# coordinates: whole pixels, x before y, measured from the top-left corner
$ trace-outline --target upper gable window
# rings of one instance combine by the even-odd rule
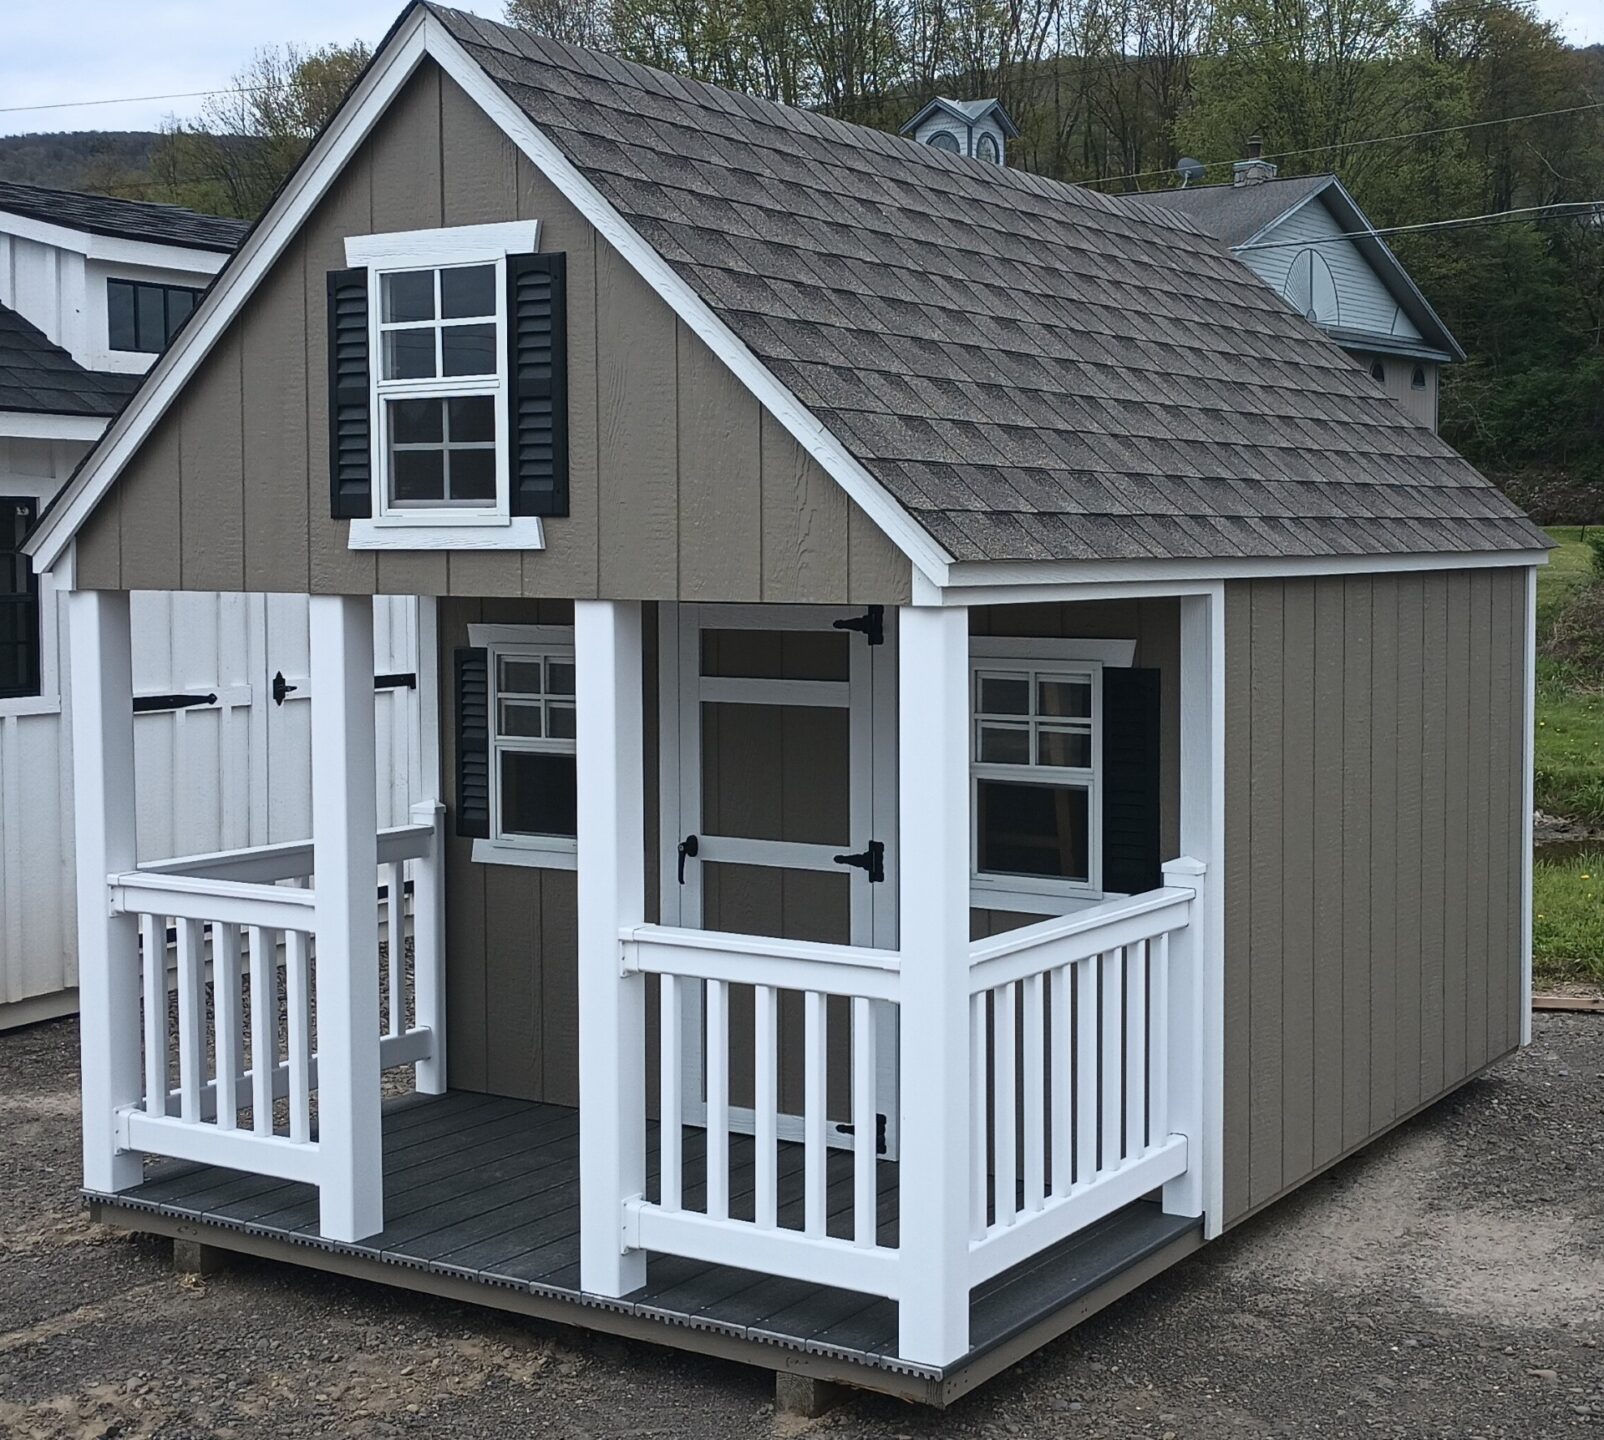
[[[953,153],[961,153],[961,147],[956,136],[948,131],[937,131],[928,141],[929,147]]]
[[[536,255],[537,223],[521,222],[347,238],[347,262],[359,268],[330,276],[331,476],[335,517],[352,519],[350,542],[356,548],[542,548],[541,515],[566,513],[566,472],[562,255]]]
[[[202,291],[193,287],[107,279],[108,348],[117,351],[157,354],[163,351],[179,328],[195,308]]]

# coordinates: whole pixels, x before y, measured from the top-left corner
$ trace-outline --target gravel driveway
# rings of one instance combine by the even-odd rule
[[[202,1281],[174,1276],[163,1243],[90,1226],[77,1199],[75,1026],[57,1022],[0,1038],[0,1435],[29,1437],[578,1436],[1160,1436],[1604,1437],[1604,1016],[1538,1015],[1533,1048],[1325,1178],[1217,1243],[942,1415],[865,1395],[812,1422],[773,1414],[767,1373],[579,1334],[284,1267],[244,1260]]]

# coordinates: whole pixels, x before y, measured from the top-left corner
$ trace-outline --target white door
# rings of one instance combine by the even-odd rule
[[[663,924],[831,943],[894,948],[897,940],[895,634],[883,608],[685,605],[661,609],[661,915]],[[895,1014],[877,1006],[877,1101],[889,1154],[895,1155],[897,1050]],[[701,1093],[701,1006],[686,1013],[687,1096]],[[781,1117],[781,1138],[800,1137],[800,1117]],[[830,1127],[832,1143],[851,1143],[844,1117]],[[782,1109],[786,1103],[785,1008],[782,1000]],[[736,1104],[731,1123],[749,1129],[747,1114]],[[832,1066],[845,1065],[845,1052],[832,1042]],[[846,1026],[831,1024],[844,1047]]]

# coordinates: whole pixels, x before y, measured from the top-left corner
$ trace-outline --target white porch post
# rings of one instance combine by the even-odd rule
[[[118,1149],[116,1110],[141,1102],[141,984],[137,916],[111,914],[107,875],[134,869],[136,821],[129,598],[125,592],[73,591],[67,595],[71,676],[71,724],[75,827],[84,1184],[89,1189],[112,1193],[141,1183],[142,1155]]]
[[[309,605],[313,854],[315,896],[319,1149],[323,1177],[320,1187],[320,1232],[327,1238],[354,1242],[383,1229],[377,889],[377,822],[372,602],[369,596],[312,596]]]
[[[1171,939],[1168,1094],[1170,1131],[1188,1136],[1188,1170],[1163,1188],[1165,1213],[1206,1217],[1209,1236],[1219,1232],[1221,1144],[1223,1133],[1223,905],[1224,727],[1224,593],[1218,588],[1180,598],[1180,857],[1164,866],[1164,883],[1197,891],[1188,929]]]
[[[642,616],[639,602],[575,601],[576,708],[580,718],[577,769],[580,1121],[580,1281],[584,1291],[617,1298],[646,1283],[646,1253],[623,1245],[624,1201],[642,1195],[645,1181],[645,977],[622,974],[619,929],[645,920],[642,656]]]
[[[905,606],[899,614],[899,789],[901,1012],[900,1080],[902,1123],[899,1177],[900,1234],[899,1355],[906,1360],[938,1365],[958,1360],[969,1350],[969,878],[969,784],[968,609]]]
[[[415,1089],[422,1094],[444,1094],[447,1087],[445,963],[444,805],[431,798],[414,804],[409,812],[412,824],[431,825],[433,832],[429,854],[413,863],[413,973],[415,1024],[430,1031],[430,1054],[415,1065]]]

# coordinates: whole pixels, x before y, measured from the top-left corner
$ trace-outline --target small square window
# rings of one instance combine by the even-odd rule
[[[1087,882],[1090,877],[1090,818],[1089,791],[1083,787],[1028,784],[982,779],[977,783],[976,824],[978,869],[987,873]]]
[[[1030,707],[1030,685],[1028,679],[993,675],[981,675],[979,685],[979,712],[988,715],[1028,715]]]
[[[381,317],[384,323],[405,323],[435,320],[435,270],[415,270],[389,273],[382,277],[381,296]]]

